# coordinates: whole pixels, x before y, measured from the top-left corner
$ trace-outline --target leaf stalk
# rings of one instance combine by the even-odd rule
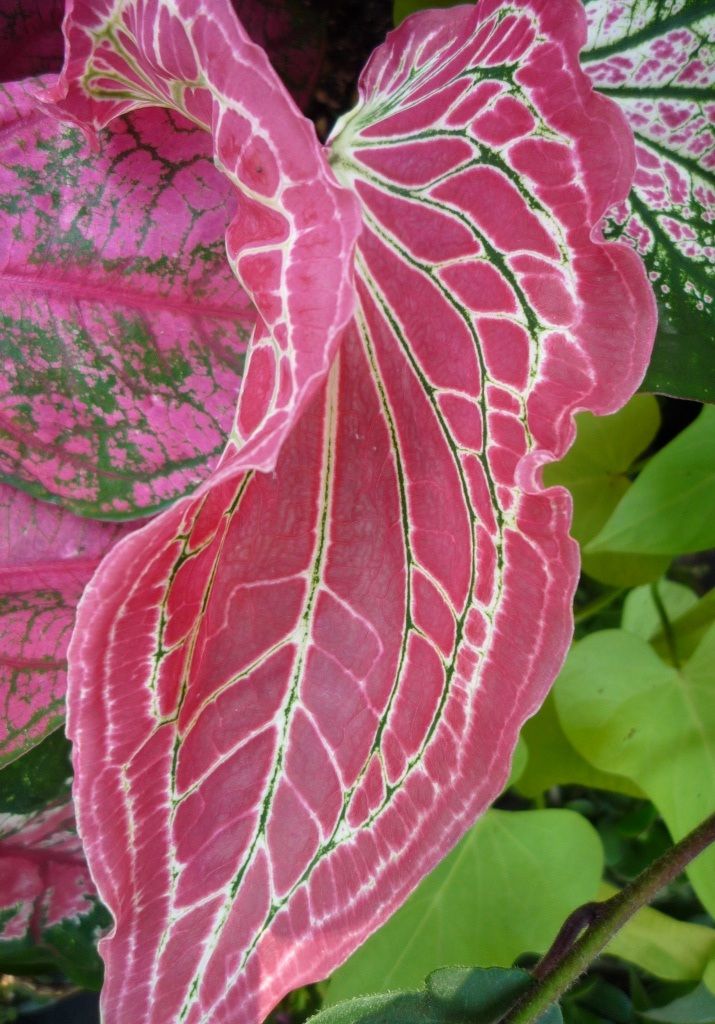
[[[715,813],[655,861],[625,888],[606,901],[586,904],[578,909],[565,921],[552,946],[532,972],[536,982],[502,1019],[501,1024],[535,1024],[552,1004],[556,1002],[586,970],[613,937],[639,909],[650,903],[660,890],[675,879],[687,865],[715,841]]]

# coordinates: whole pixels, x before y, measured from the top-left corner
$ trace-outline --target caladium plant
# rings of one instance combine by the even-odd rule
[[[71,800],[64,798],[39,811],[23,814],[0,814],[0,949],[5,959],[14,958],[20,963],[37,954],[37,950],[49,949],[60,966],[69,965],[79,983],[92,985],[100,975],[99,966],[91,963],[96,934],[107,928],[107,914],[97,898],[76,830]],[[76,973],[76,947],[82,946],[84,961],[82,969]]]
[[[81,519],[62,509],[39,501],[5,484],[0,484],[0,769],[34,746],[63,721],[66,678],[66,652],[74,622],[76,606],[83,590],[103,556],[130,527]]]
[[[108,969],[102,1003],[106,1022],[254,1024],[292,987],[328,973],[399,904],[503,787],[519,726],[541,703],[567,651],[578,562],[566,492],[541,486],[539,466],[562,455],[573,439],[572,415],[578,408],[606,413],[622,406],[644,375],[655,328],[654,302],[646,274],[630,245],[604,241],[599,225],[606,210],[627,197],[635,168],[632,136],[616,104],[596,94],[578,62],[587,22],[578,0],[495,0],[411,17],[375,52],[362,75],[358,102],[323,148],[226,0],[74,0],[65,25],[68,53],[59,83],[45,87],[45,116],[32,125],[35,155],[79,137],[49,121],[49,113],[81,126],[94,140],[99,156],[75,148],[74,184],[53,184],[50,232],[82,228],[95,248],[126,239],[122,265],[92,266],[93,273],[146,274],[167,223],[157,166],[189,160],[192,171],[182,195],[196,216],[224,211],[229,273],[208,282],[226,297],[222,353],[243,357],[242,330],[253,324],[235,418],[218,466],[201,465],[217,448],[194,449],[203,484],[114,546],[84,592],[69,653],[68,729],[73,742],[79,828],[94,881],[116,924],[100,947]],[[183,476],[172,491],[135,489],[139,476],[159,472],[141,443],[124,458],[133,500],[118,506],[53,464],[41,487],[79,512],[111,515],[152,511],[196,482]],[[81,383],[94,426],[79,416],[49,438],[74,467],[78,429],[105,444],[116,435],[98,396],[121,394],[107,378],[106,359],[125,358],[113,331],[82,342],[113,345]],[[13,480],[35,488],[37,461],[26,424],[23,449],[10,429],[1,451],[14,459]],[[194,249],[183,249],[185,221],[165,250],[180,253],[168,292],[175,297],[197,279]],[[71,207],[76,187],[104,212],[96,229],[84,210]],[[190,370],[175,390],[196,410]],[[156,215],[143,221],[131,204],[145,194]],[[120,170],[127,147],[140,155],[127,176]],[[177,444],[169,415],[160,451]],[[139,275],[133,309],[153,286]],[[112,195],[127,221],[111,229]],[[95,456],[89,460],[98,482],[108,464]],[[38,189],[50,162],[34,160]],[[26,402],[11,403],[13,417],[27,416]],[[149,251],[131,253],[143,231]],[[15,109],[28,93],[9,90]]]
[[[713,46],[715,42],[715,10],[710,0],[676,0],[666,3],[603,3],[598,0],[587,0],[588,43],[583,56],[583,66],[601,92],[620,103],[635,134],[637,167],[630,196],[611,211],[606,230],[606,237],[628,239],[644,258],[660,305],[658,339],[646,379],[649,388],[712,402],[715,398],[712,369],[715,346],[712,323],[715,288],[715,248],[713,236],[713,209],[715,205],[715,105],[713,101]]]

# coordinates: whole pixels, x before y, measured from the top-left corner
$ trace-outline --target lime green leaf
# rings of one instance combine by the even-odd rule
[[[330,1004],[363,993],[415,987],[429,972],[442,965],[467,963],[483,966],[509,966],[523,951],[545,952],[565,917],[576,907],[594,897],[602,871],[602,849],[596,832],[582,816],[566,810],[517,811],[490,811],[420,886],[401,909],[334,974],[327,997]]]
[[[516,789],[528,798],[536,798],[555,785],[575,784],[638,797],[644,795],[629,779],[609,772],[600,771],[583,758],[568,740],[562,729],[551,693],[535,717],[527,722],[522,732],[528,751],[528,759],[525,769],[516,781]]]
[[[525,971],[518,969],[441,968],[430,974],[422,992],[401,992],[357,998],[329,1007],[310,1019],[313,1024],[463,1024],[466,1020],[478,1024],[495,1024],[532,983],[531,976]],[[562,1024],[562,1014],[557,1004],[548,1009],[540,1019],[539,1024]]]
[[[608,630],[592,634],[574,645],[555,687],[556,704],[563,729],[577,750],[596,767],[625,775],[643,790],[657,807],[676,842],[715,810],[715,627],[711,628],[689,661],[679,669],[664,663],[644,640],[622,630]],[[703,904],[711,913],[715,912],[715,848],[709,849],[691,864],[687,872]]]
[[[706,968],[703,977],[703,981],[710,991],[715,993],[715,957],[713,957]]]
[[[544,467],[544,481],[550,485],[560,484],[568,488],[573,496],[574,508],[572,534],[582,547],[599,532],[632,485],[627,473],[634,460],[651,443],[659,428],[660,416],[657,401],[651,395],[638,395],[616,414],[606,417],[598,417],[586,412],[576,417],[577,435],[575,444],[560,462]],[[631,586],[658,578],[667,566],[668,560],[635,555],[621,556],[583,553],[583,571],[602,582],[623,586]]]
[[[651,640],[662,632],[662,623],[655,602],[651,586],[642,586],[632,590],[625,599],[622,616],[622,628],[646,640]],[[677,619],[698,603],[697,595],[686,586],[664,579],[655,584],[659,596],[670,621]]]
[[[689,610],[681,614],[671,623],[672,629],[676,637],[678,651],[681,657],[685,659],[691,656],[715,621],[715,590],[711,590]],[[667,657],[669,653],[668,642],[662,627],[652,639],[652,644],[655,650],[662,656]]]
[[[696,981],[701,979],[711,957],[715,955],[715,930],[701,925],[680,921],[650,907],[644,907],[634,915],[610,942],[606,951],[643,968],[655,976],[672,981]],[[617,892],[616,888],[604,883],[597,897],[605,901]]]
[[[672,555],[704,550],[715,545],[715,408],[706,406],[694,422],[651,459],[600,531],[586,547],[586,551],[631,552],[654,555]]]

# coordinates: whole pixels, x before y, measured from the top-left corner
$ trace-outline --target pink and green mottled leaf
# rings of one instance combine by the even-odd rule
[[[644,385],[649,389],[710,402],[715,401],[715,334],[713,327],[715,284],[715,5],[711,0],[587,0],[588,42],[582,60],[597,89],[619,102],[636,136],[637,169],[631,194],[609,214],[606,236],[630,242],[642,256],[654,285],[660,312],[658,339]]]
[[[179,114],[155,109],[139,111],[117,121],[103,134],[100,152],[91,152],[79,130],[41,113],[21,85],[7,85],[0,93],[5,134],[0,188],[0,476],[39,497],[56,499],[79,514],[105,518],[144,516],[195,487],[217,462],[232,427],[246,345],[256,316],[227,263],[223,236],[235,206],[231,184],[211,165],[211,139]]]
[[[98,901],[77,834],[72,803],[65,799],[29,814],[0,813],[0,962],[8,967],[44,953],[79,984],[97,988],[101,977],[101,967],[94,949],[97,937],[110,924],[107,912]]]
[[[230,453],[201,493],[167,511],[108,555],[84,594],[70,650],[69,733],[75,746],[79,824],[94,879],[117,924],[100,948],[108,969],[102,1004],[106,1023],[258,1024],[287,989],[327,974],[392,912],[503,788],[521,722],[541,703],[567,651],[578,562],[566,492],[541,486],[539,465],[562,455],[573,439],[572,413],[581,407],[604,413],[625,402],[645,370],[656,322],[652,295],[638,257],[627,245],[604,244],[596,226],[607,206],[628,194],[634,163],[632,141],[616,105],[594,94],[577,61],[586,21],[576,0],[485,0],[477,7],[415,16],[377,50],[363,75],[358,106],[338,127],[328,159],[361,200],[363,227],[356,258],[357,311],[331,372],[285,440],[273,473],[244,473],[241,453]]]
[[[0,484],[0,767],[17,758],[63,722],[66,681],[66,652],[74,622],[77,603],[85,586],[101,559],[128,527],[81,519],[57,507],[37,500],[4,484]]]
[[[270,65],[264,51],[251,42],[227,0],[148,0],[70,0],[66,27],[68,53],[59,84],[46,92],[47,109],[96,131],[118,115],[140,107],[162,106],[178,112],[211,132],[214,162],[233,185],[237,211],[225,234],[229,262],[255,306],[257,317],[228,454],[238,449],[243,469],[273,469],[280,446],[306,401],[324,379],[354,305],[351,256],[360,225],[355,198],[337,185],[327,166],[311,123],[303,118]]]
[[[59,71],[62,65],[64,46],[61,25],[64,9],[64,0],[0,0],[0,82],[19,80],[32,76]]]

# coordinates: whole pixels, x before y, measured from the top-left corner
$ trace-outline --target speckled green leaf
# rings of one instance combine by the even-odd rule
[[[628,3],[586,0],[590,39],[581,61],[599,90],[619,102],[636,136],[637,172],[629,199],[612,211],[607,224],[606,236],[630,241],[644,257],[659,301],[660,317],[656,346],[644,385],[647,389],[710,402],[715,401],[715,333],[713,329],[713,300],[715,277],[713,211],[715,200],[715,135],[713,129],[715,73],[715,3],[711,0],[632,0]]]

